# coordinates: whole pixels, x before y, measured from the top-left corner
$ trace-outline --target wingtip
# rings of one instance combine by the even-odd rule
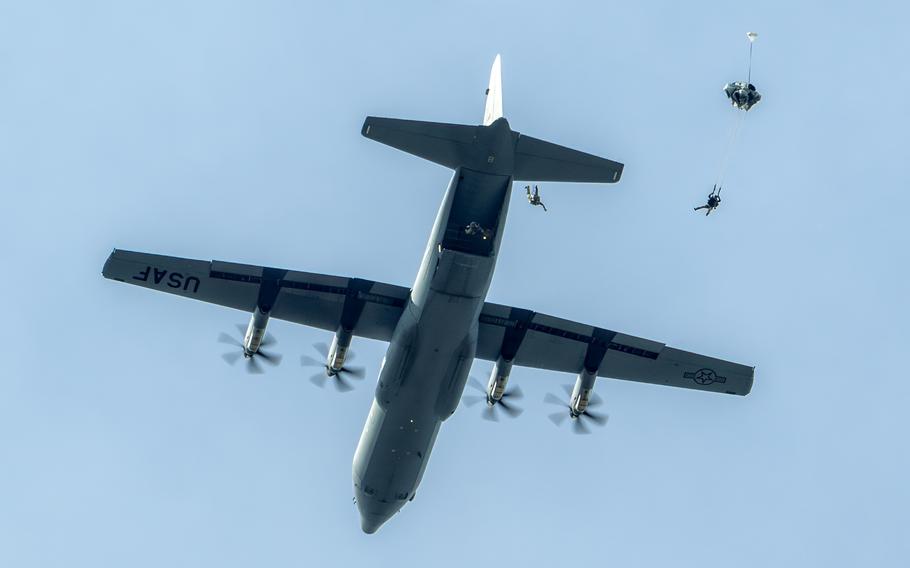
[[[361,135],[370,139],[369,135],[372,127],[371,121],[374,117],[370,116],[366,116],[364,120],[361,130]]]
[[[113,262],[119,250],[114,247],[111,252],[105,261],[102,270],[102,276],[109,279],[112,278],[110,269]]]

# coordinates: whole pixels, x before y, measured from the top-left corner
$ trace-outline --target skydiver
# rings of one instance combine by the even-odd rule
[[[696,211],[703,209],[706,209],[706,217],[712,211],[718,207],[721,201],[720,195],[719,195],[722,188],[720,188],[715,184],[713,189],[711,193],[709,194],[707,202],[705,205],[693,209]]]
[[[493,233],[491,229],[487,229],[483,227],[475,221],[473,221],[465,227],[465,233],[472,236],[476,235],[480,235],[483,240],[487,240],[491,238]]]
[[[539,187],[535,184],[533,195],[531,191],[530,185],[526,186],[527,198],[530,204],[534,206],[541,206],[545,212],[548,210],[542,201],[539,195]]]

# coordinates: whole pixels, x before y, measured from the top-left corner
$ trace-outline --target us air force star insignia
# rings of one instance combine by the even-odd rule
[[[686,372],[683,376],[687,379],[693,379],[696,384],[703,385],[710,385],[716,382],[719,383],[726,383],[726,377],[719,377],[713,369],[704,368],[694,372]]]

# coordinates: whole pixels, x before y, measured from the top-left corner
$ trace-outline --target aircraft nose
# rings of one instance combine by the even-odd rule
[[[361,516],[361,527],[364,532],[368,534],[373,534],[390,518],[395,514],[400,507],[398,503],[385,502],[365,494],[358,489],[356,492],[357,505]]]
[[[373,535],[388,518],[380,515],[372,515],[361,512],[361,527],[364,533]]]

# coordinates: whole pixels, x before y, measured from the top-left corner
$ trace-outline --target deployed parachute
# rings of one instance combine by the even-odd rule
[[[748,32],[746,35],[750,42],[749,65],[748,78],[746,82],[741,81],[729,83],[724,86],[724,93],[731,102],[732,106],[741,110],[748,111],[761,100],[761,95],[751,82],[752,52],[753,43],[757,37],[757,32]]]
[[[750,109],[761,100],[761,95],[751,83],[739,82],[725,84],[724,91],[733,106],[739,109],[746,111]]]
[[[738,81],[729,83],[724,86],[724,93],[730,101],[732,106],[738,110],[747,111],[760,101],[762,96],[751,82],[752,52],[752,44],[757,37],[757,33],[748,31],[747,36],[750,44],[748,77],[746,81]],[[731,127],[729,136],[719,166],[714,188],[709,196],[707,204],[700,207],[696,207],[695,210],[706,209],[708,214],[720,204],[719,192],[724,183],[726,172],[735,144],[738,135],[745,118],[745,112],[737,114]]]

